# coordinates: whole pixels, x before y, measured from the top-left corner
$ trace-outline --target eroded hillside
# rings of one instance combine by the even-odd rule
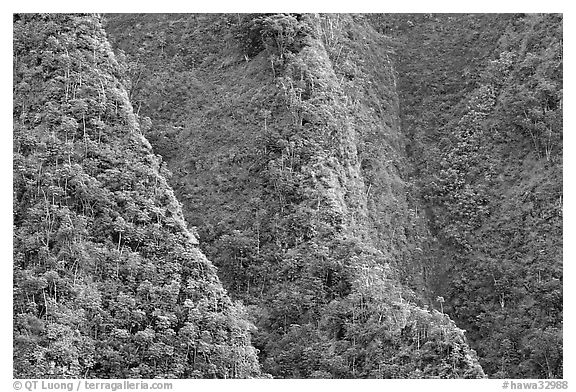
[[[390,56],[391,44],[371,28],[365,18],[342,15],[108,15],[107,29],[115,46],[125,52],[134,105],[141,108],[140,115],[150,117],[153,131],[147,133],[156,150],[165,157],[173,174],[171,181],[184,205],[186,220],[197,228],[202,249],[219,268],[219,275],[232,295],[248,305],[253,322],[259,327],[253,339],[265,371],[276,377],[483,377],[482,371],[462,332],[442,311],[421,308],[422,296],[409,288],[422,289],[421,244],[428,232],[405,178],[407,163],[400,126],[396,83]]]
[[[480,357],[483,368],[490,376],[504,378],[561,378],[563,372],[562,351],[562,153],[562,113],[563,91],[562,14],[446,15],[419,14],[415,15],[377,15],[371,20],[378,30],[394,38],[404,133],[409,136],[408,149],[414,169],[413,174],[429,217],[429,226],[435,239],[428,258],[434,274],[427,281],[434,293],[446,299],[445,310],[467,331],[467,335]]]
[[[562,15],[549,14],[413,14],[329,15],[291,14],[164,14],[84,15],[14,15],[14,377],[183,378],[482,378],[562,378],[562,126],[563,94]]]
[[[252,377],[261,375],[255,349],[251,346],[248,323],[242,306],[232,302],[221,285],[214,268],[198,248],[197,238],[186,228],[180,205],[166,181],[167,172],[143,135],[120,78],[122,67],[115,58],[97,15],[14,15],[14,378],[173,378]]]

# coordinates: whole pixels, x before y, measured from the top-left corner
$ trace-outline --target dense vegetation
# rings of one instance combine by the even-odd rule
[[[202,248],[215,264],[232,296],[245,302],[258,329],[253,338],[264,370],[276,377],[480,377],[484,375],[459,329],[441,311],[420,309],[421,298],[401,282],[417,287],[421,272],[411,258],[426,230],[407,197],[409,186],[403,179],[404,164],[403,139],[399,132],[398,104],[388,42],[369,26],[363,17],[336,16],[280,15],[109,15],[107,25],[113,44],[125,52],[135,105],[142,103],[141,115],[150,117],[155,131],[148,136],[174,173],[172,180],[189,222],[197,228]],[[164,88],[175,79],[183,83],[177,90]]]
[[[153,377],[396,378],[562,378],[562,17],[557,15],[408,15],[208,14],[53,15],[15,15],[14,19],[14,373],[15,377]]]
[[[19,378],[76,377],[118,378],[191,377],[250,377],[259,375],[259,367],[242,306],[231,302],[216,276],[214,268],[197,247],[197,240],[186,228],[180,206],[166,180],[166,171],[140,131],[138,122],[119,79],[122,69],[106,39],[99,17],[76,15],[17,15],[14,19],[14,376]]]
[[[562,17],[557,15],[385,15],[373,19],[374,26],[395,38],[404,128],[411,137],[409,145],[416,177],[429,214],[431,230],[438,241],[431,258],[435,273],[429,282],[435,293],[446,298],[445,309],[467,331],[467,335],[478,352],[485,372],[495,377],[562,378]]]

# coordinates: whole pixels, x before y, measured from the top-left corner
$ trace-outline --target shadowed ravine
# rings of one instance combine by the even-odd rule
[[[16,15],[14,25],[14,321],[15,377],[182,378],[484,378],[562,378],[562,17],[555,15],[491,15],[129,14],[99,15]]]

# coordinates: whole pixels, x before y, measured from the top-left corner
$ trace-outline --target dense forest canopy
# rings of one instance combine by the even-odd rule
[[[549,14],[462,15],[452,14],[183,14],[35,15],[14,15],[14,377],[185,378],[484,378],[562,378],[562,16]]]
[[[232,302],[219,282],[214,268],[197,247],[196,237],[186,228],[179,204],[166,180],[166,170],[143,135],[120,79],[123,65],[116,60],[97,16],[65,15],[18,15],[14,24],[14,375],[20,378],[58,377],[137,378],[172,377],[250,377],[260,374],[256,353],[250,342],[250,324],[243,315],[243,307]]]
[[[429,216],[428,226],[437,242],[430,251],[434,274],[428,281],[433,293],[446,297],[445,309],[467,333],[468,337],[480,356],[483,369],[493,377],[538,378],[562,378],[562,124],[563,96],[562,15],[511,14],[507,15],[388,15],[375,17],[374,24],[381,31],[395,37],[404,130],[409,139],[408,144],[416,182]]]

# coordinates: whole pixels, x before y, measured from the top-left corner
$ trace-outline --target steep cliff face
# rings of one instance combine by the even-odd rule
[[[477,348],[484,369],[492,377],[562,378],[562,15],[514,15],[380,15],[371,20],[378,29],[393,37],[399,74],[403,127],[410,137],[409,144],[414,170],[430,220],[430,228],[437,240],[430,248],[429,267],[434,273],[427,282],[434,293],[446,297],[445,310],[467,331],[473,347]]]
[[[197,238],[186,228],[180,205],[166,181],[167,172],[143,135],[121,80],[124,65],[115,58],[97,15],[14,15],[14,376],[19,378],[78,377],[116,378],[193,377],[251,377],[260,375],[255,349],[251,346],[249,328],[242,306],[232,302],[221,285],[215,269],[198,248]]]
[[[562,377],[562,15],[319,15],[293,14],[211,15],[14,15],[14,377],[259,377],[261,369],[275,377],[484,377]]]
[[[390,45],[359,16],[268,15],[107,15],[107,28],[114,45],[125,52],[132,99],[140,114],[151,118],[150,140],[174,173],[171,180],[188,221],[197,228],[203,250],[218,267],[221,278],[233,297],[245,302],[258,329],[253,339],[265,371],[277,377],[483,377],[483,373],[463,334],[444,313],[419,307],[422,298],[407,287],[422,287],[421,245],[427,233],[405,175],[407,164],[400,127],[395,77],[389,56]]]

